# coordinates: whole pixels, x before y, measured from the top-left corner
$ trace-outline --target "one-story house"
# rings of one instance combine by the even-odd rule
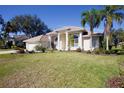
[[[26,43],[26,49],[29,51],[35,50],[35,46],[40,44],[43,45],[45,44],[43,42],[47,43],[44,45],[48,48],[53,48],[59,50],[66,51],[73,50],[77,50],[79,48],[84,51],[93,50],[100,47],[100,37],[104,36],[103,35],[102,33],[93,33],[91,36],[91,32],[86,30],[86,29],[80,27],[74,26],[66,26],[61,28],[55,29],[55,30],[51,32],[46,34],[47,35],[42,35],[31,38],[23,41],[24,42]]]

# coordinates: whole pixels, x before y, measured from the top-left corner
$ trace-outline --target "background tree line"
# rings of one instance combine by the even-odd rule
[[[116,49],[118,47],[116,46],[120,43],[118,42],[124,42],[124,29],[120,28],[118,29],[112,29],[111,34],[111,36],[112,42]]]
[[[4,43],[4,46],[8,40],[10,36],[10,33],[13,33],[17,35],[21,33],[29,37],[29,38],[40,35],[47,33],[51,31],[51,29],[49,29],[47,25],[39,18],[35,15],[18,15],[10,19],[9,21],[5,22],[5,21],[2,16],[1,14],[0,17],[0,24],[1,28],[0,33],[0,40],[4,42],[1,43]]]

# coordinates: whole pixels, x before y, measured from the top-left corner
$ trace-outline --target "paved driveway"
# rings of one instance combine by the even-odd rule
[[[0,51],[0,54],[8,54],[13,53],[17,53],[17,50],[3,50],[5,51]]]

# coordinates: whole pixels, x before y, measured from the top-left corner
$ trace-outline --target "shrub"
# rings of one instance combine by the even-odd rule
[[[3,46],[4,46],[3,40],[2,42],[0,39],[0,47]]]
[[[91,54],[91,51],[89,50],[85,53],[90,54]]]
[[[122,49],[117,49],[107,50],[100,48],[102,49],[94,49],[92,53],[97,54],[124,54],[124,50]]]
[[[77,48],[76,51],[77,52],[81,52],[81,48]]]
[[[111,50],[112,49],[112,45],[109,45],[109,50]]]
[[[95,54],[100,54],[101,52],[101,50],[99,49],[94,49],[93,52]]]
[[[120,55],[124,55],[124,50],[120,51],[118,51],[117,54]]]
[[[25,53],[24,49],[20,49],[22,48],[18,49],[17,53]]]
[[[106,49],[105,54],[111,54],[111,53],[108,49],[107,51]]]
[[[105,49],[104,54],[117,54],[118,51],[114,50],[106,50]]]
[[[116,50],[111,50],[111,54],[117,54],[119,52]]]
[[[105,49],[100,48],[102,49],[96,48],[98,49],[94,49],[93,52],[95,54],[105,54]]]
[[[28,53],[35,53],[35,51],[28,51]]]
[[[113,49],[115,50],[111,50],[112,53],[117,54],[117,52],[120,50],[116,49]]]
[[[111,50],[112,53],[115,54],[124,54],[124,49],[115,49]]]
[[[42,45],[38,45],[35,47],[36,51],[42,51],[44,54],[46,50],[46,48],[41,46]]]
[[[25,48],[19,48],[21,47],[14,46],[13,50],[14,49],[17,50],[21,50]]]
[[[124,77],[120,76],[116,77],[114,77],[108,80],[107,83],[107,87],[114,88],[124,88]]]
[[[123,45],[122,43],[121,48],[124,49],[124,44]]]

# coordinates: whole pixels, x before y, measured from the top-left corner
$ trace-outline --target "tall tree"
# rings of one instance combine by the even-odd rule
[[[0,14],[0,21],[1,27],[0,38],[3,42],[4,46],[6,46],[6,45],[9,40],[9,33],[12,32],[12,27],[10,22],[8,21],[9,22],[5,22],[2,16]]]
[[[3,29],[5,25],[4,19],[3,18],[1,14],[0,17],[0,23],[1,27],[0,36],[1,42],[2,40],[4,44],[5,42],[5,38],[6,34]]]
[[[0,25],[3,24],[4,24],[4,20],[1,14],[0,17]]]
[[[3,20],[2,15],[0,15],[0,23],[1,27],[2,27],[4,23],[4,18]],[[2,31],[0,31],[0,39],[2,39]]]
[[[9,32],[11,32],[11,27],[9,22],[5,23],[5,21],[3,25],[2,23],[2,27],[1,30],[2,30],[1,35],[5,48],[6,46],[6,45],[9,40]]]
[[[113,26],[113,21],[115,21],[119,23],[120,24],[121,24],[124,18],[124,12],[121,11],[124,9],[124,6],[115,6],[109,5],[111,6],[105,6],[103,10],[101,10],[102,21],[103,19],[105,26],[105,27],[104,31],[106,40],[106,49],[109,50],[109,42],[110,38],[108,37],[110,37],[110,33],[111,29]]]
[[[10,20],[10,23],[12,27],[12,30],[11,31],[16,33],[21,32],[22,32],[27,35],[27,36],[32,37],[39,35],[44,34],[51,31],[47,26],[48,25],[44,25],[46,24],[40,20],[37,16],[27,15],[18,15],[20,16],[16,16]]]
[[[90,27],[91,35],[91,48],[92,46],[92,35],[94,31],[94,27],[95,28],[99,27],[101,20],[100,11],[95,9],[91,9],[93,10],[83,12],[81,16],[82,17],[81,22],[81,23],[84,28],[87,23]]]
[[[124,42],[124,29],[120,28],[118,29],[112,29],[111,33],[112,37],[112,42],[115,46],[116,49],[119,42]]]

